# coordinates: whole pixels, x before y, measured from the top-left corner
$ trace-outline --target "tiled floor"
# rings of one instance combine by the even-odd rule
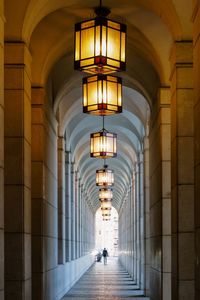
[[[122,300],[126,299],[145,300],[150,298],[143,297],[143,292],[139,290],[137,285],[135,285],[133,281],[129,275],[118,262],[117,258],[108,258],[108,263],[109,264],[105,265],[101,262],[96,262],[83,276],[64,297],[62,300],[99,300]]]

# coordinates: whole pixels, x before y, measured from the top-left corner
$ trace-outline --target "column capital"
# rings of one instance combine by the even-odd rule
[[[170,106],[171,100],[171,94],[170,87],[160,87],[158,91],[158,95],[159,103],[161,107],[164,106],[164,107],[169,106]]]
[[[65,148],[65,138],[63,136],[59,136],[57,140],[58,148],[59,150],[63,150],[64,152]]]
[[[32,87],[31,90],[31,99],[32,105],[36,104],[37,105],[41,105],[45,104],[46,100],[46,95],[45,88],[43,87]]]
[[[26,67],[27,75],[28,73],[29,78],[31,78],[31,67],[32,57],[28,47],[27,46],[24,42],[18,41],[20,42],[5,42],[4,46],[5,48],[4,54],[5,52],[4,61],[5,65],[22,65]]]
[[[171,50],[170,56],[170,60],[172,65],[177,64],[191,64],[193,61],[193,42],[191,41],[177,41],[173,43]]]

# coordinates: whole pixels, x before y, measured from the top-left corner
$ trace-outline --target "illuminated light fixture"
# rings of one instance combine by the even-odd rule
[[[116,157],[117,155],[116,142],[117,138],[117,134],[108,132],[107,130],[103,128],[100,132],[92,133],[90,136],[90,157],[99,158],[105,159],[108,158]]]
[[[101,73],[104,74],[108,74],[119,71],[124,71],[126,68],[126,59],[125,55],[126,49],[126,25],[121,23],[110,20],[106,18],[109,15],[110,11],[109,9],[101,6],[101,0],[100,2],[100,7],[96,8],[95,12],[97,16],[93,19],[88,20],[75,24],[75,52],[74,69],[82,71],[93,74]]]
[[[113,170],[108,169],[108,166],[106,165],[105,164],[104,168],[100,169],[96,171],[96,185],[99,186],[113,186],[114,184],[114,174]]]
[[[113,193],[111,188],[103,188],[99,189],[99,197],[100,201],[106,200],[109,199],[111,200],[113,197]]]
[[[101,210],[108,209],[110,209],[111,211],[112,206],[111,199],[106,199],[105,201],[105,199],[101,201]]]
[[[111,217],[111,215],[110,211],[106,211],[102,213],[102,216],[105,217]]]
[[[122,79],[119,77],[107,75],[97,75],[83,78],[83,112],[95,115],[100,115],[104,116],[109,115],[120,113],[122,112]]]
[[[108,216],[103,216],[103,221],[110,221],[110,217]]]

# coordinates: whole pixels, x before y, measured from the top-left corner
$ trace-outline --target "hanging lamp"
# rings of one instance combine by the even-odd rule
[[[122,112],[122,79],[119,77],[107,75],[97,75],[83,78],[83,112],[95,115],[100,115],[104,116],[109,115],[120,113]]]
[[[111,188],[103,188],[99,189],[99,197],[100,201],[106,200],[110,199],[111,201],[113,197],[113,193]]]
[[[113,170],[110,169],[109,170],[107,165],[103,165],[105,166],[103,168],[96,171],[96,185],[99,186],[113,186],[114,184],[114,174]]]
[[[112,205],[112,200],[110,199],[104,199],[102,200],[101,201],[101,210],[108,209],[110,209],[111,211]]]
[[[101,73],[102,74],[108,74],[119,71],[124,71],[126,68],[126,59],[125,55],[126,49],[126,25],[106,18],[110,13],[110,9],[102,6],[101,0],[100,1],[100,6],[94,9],[97,16],[93,19],[88,20],[75,24],[75,50],[74,69],[82,71],[93,74]]]
[[[117,134],[109,132],[105,129],[104,128],[100,131],[95,133],[92,133],[90,136],[90,156],[92,157],[106,159],[104,158],[109,158],[116,157],[117,155],[117,148],[116,146]]]

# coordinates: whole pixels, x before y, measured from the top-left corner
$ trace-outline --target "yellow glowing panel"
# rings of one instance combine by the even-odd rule
[[[85,83],[83,86],[83,105],[86,106],[87,106],[87,88]]]
[[[125,33],[121,33],[121,61],[125,62],[125,37],[126,37]]]
[[[112,66],[115,67],[119,68],[120,67],[120,63],[117,61],[109,59],[107,59],[107,64]],[[115,70],[115,69],[114,68],[114,70]]]
[[[107,103],[107,86],[106,81],[103,81],[103,103]]]
[[[118,60],[120,59],[120,33],[119,31],[108,28],[108,38],[107,55],[109,57]]]
[[[121,106],[122,104],[122,96],[121,98],[122,92],[122,88],[121,84],[118,84],[118,105]]]
[[[97,104],[97,82],[92,82],[88,84],[88,105]]]
[[[102,50],[102,56],[106,56],[107,48],[106,50],[107,46],[106,33],[106,28],[104,25],[102,28],[102,47],[101,52]]]
[[[97,105],[92,105],[87,107],[88,111],[97,110],[98,109]]]
[[[95,20],[90,20],[92,21],[84,22],[81,24],[81,29],[82,29],[94,26],[95,24]]]
[[[82,67],[93,64],[94,63],[94,59],[88,59],[80,61],[80,66]]]
[[[98,81],[98,103],[102,103],[103,102],[102,99],[102,81]]]
[[[112,76],[107,76],[107,80],[114,82],[117,82],[117,78]]]
[[[120,24],[115,22],[113,22],[108,20],[108,26],[114,28],[118,30],[120,30]]]
[[[76,47],[75,56],[75,60],[79,60],[80,58],[80,31],[76,32]]]
[[[107,82],[108,88],[107,93],[108,97],[107,101],[108,99],[108,104],[118,105],[117,104],[117,84],[112,82]]]
[[[97,26],[96,29],[96,39],[95,44],[96,42],[95,48],[96,46],[95,51],[95,55],[98,56],[101,54],[100,49],[100,43],[101,45],[100,40],[100,26]]]
[[[86,29],[81,32],[81,59],[85,59],[89,57],[93,57],[94,55],[94,28],[88,28],[90,29]]]
[[[94,143],[94,149],[93,147],[94,151],[95,152],[101,151],[100,148],[101,148],[100,145],[99,138],[94,138],[93,142],[94,141],[93,145]]]

